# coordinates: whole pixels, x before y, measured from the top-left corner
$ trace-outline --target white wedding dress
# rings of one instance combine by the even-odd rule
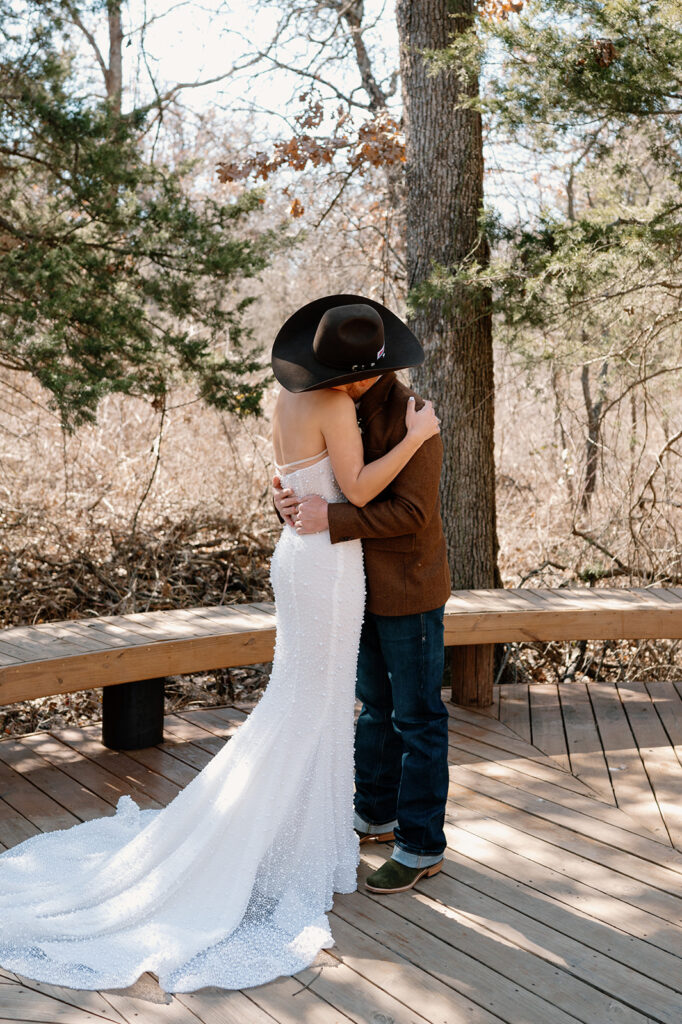
[[[129,796],[122,796],[113,815],[32,837],[0,856],[0,966],[39,981],[86,990],[129,986],[146,970],[158,975],[160,986],[168,992],[187,992],[206,986],[242,989],[308,967],[322,947],[334,945],[325,911],[331,909],[333,893],[355,891],[359,849],[353,826],[353,719],[355,675],[365,590],[360,540],[331,545],[328,532],[301,537],[285,525],[272,558],[271,575],[277,605],[277,639],[271,679],[260,702],[232,738],[166,808],[141,810]],[[331,501],[343,500],[327,457],[282,478],[300,494],[317,493]]]

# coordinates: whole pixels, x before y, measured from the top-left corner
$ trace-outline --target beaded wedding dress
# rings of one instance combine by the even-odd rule
[[[365,590],[360,540],[331,545],[328,532],[301,536],[285,525],[271,561],[271,575],[277,607],[277,639],[271,679],[261,700],[235,734],[196,777],[163,809],[140,809],[130,796],[121,796],[115,814],[30,838],[0,856],[0,966],[36,980],[85,990],[128,987],[146,970],[157,974],[160,986],[168,992],[187,992],[206,986],[243,989],[308,967],[322,947],[334,945],[327,918],[334,892],[354,892],[359,853],[353,822],[353,719],[355,675]],[[327,458],[281,477],[301,494],[317,493],[331,501],[344,500]]]

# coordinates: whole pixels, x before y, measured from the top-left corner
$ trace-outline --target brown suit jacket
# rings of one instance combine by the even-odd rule
[[[429,611],[445,603],[450,595],[451,587],[438,496],[443,450],[440,436],[434,436],[422,445],[386,490],[361,509],[349,503],[333,503],[328,506],[330,536],[332,543],[362,538],[367,582],[367,609],[374,614],[393,616]],[[379,458],[398,443],[406,433],[405,416],[408,397],[415,393],[401,383],[392,371],[382,376],[359,400],[359,414],[366,463]],[[417,396],[417,408],[424,402]]]

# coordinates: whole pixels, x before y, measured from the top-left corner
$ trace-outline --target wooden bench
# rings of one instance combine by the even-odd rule
[[[122,615],[11,628],[0,632],[0,704],[103,686],[103,743],[115,749],[132,749],[161,743],[163,723],[164,677],[271,661],[275,635],[275,612],[272,604],[259,603],[228,607],[212,607]],[[494,644],[499,642],[633,638],[682,638],[682,588],[621,588],[455,590],[445,608],[445,645],[450,649],[453,703],[484,707],[492,702]]]

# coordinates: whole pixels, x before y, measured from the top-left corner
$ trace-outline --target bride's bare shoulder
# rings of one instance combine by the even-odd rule
[[[327,388],[308,393],[317,396],[316,400],[321,407],[338,408],[354,407],[354,403],[349,394],[345,391],[332,388]]]
[[[303,417],[306,422],[329,426],[336,422],[343,424],[351,418],[355,419],[355,409],[353,401],[346,391],[329,388],[297,393],[280,392],[275,409],[275,418],[284,417],[285,421],[292,419],[296,421]]]
[[[349,395],[344,391],[328,388],[299,392],[289,392],[282,388],[278,393],[277,402],[281,405],[288,405],[302,407],[307,406],[311,407],[328,405],[345,401],[352,402]]]

